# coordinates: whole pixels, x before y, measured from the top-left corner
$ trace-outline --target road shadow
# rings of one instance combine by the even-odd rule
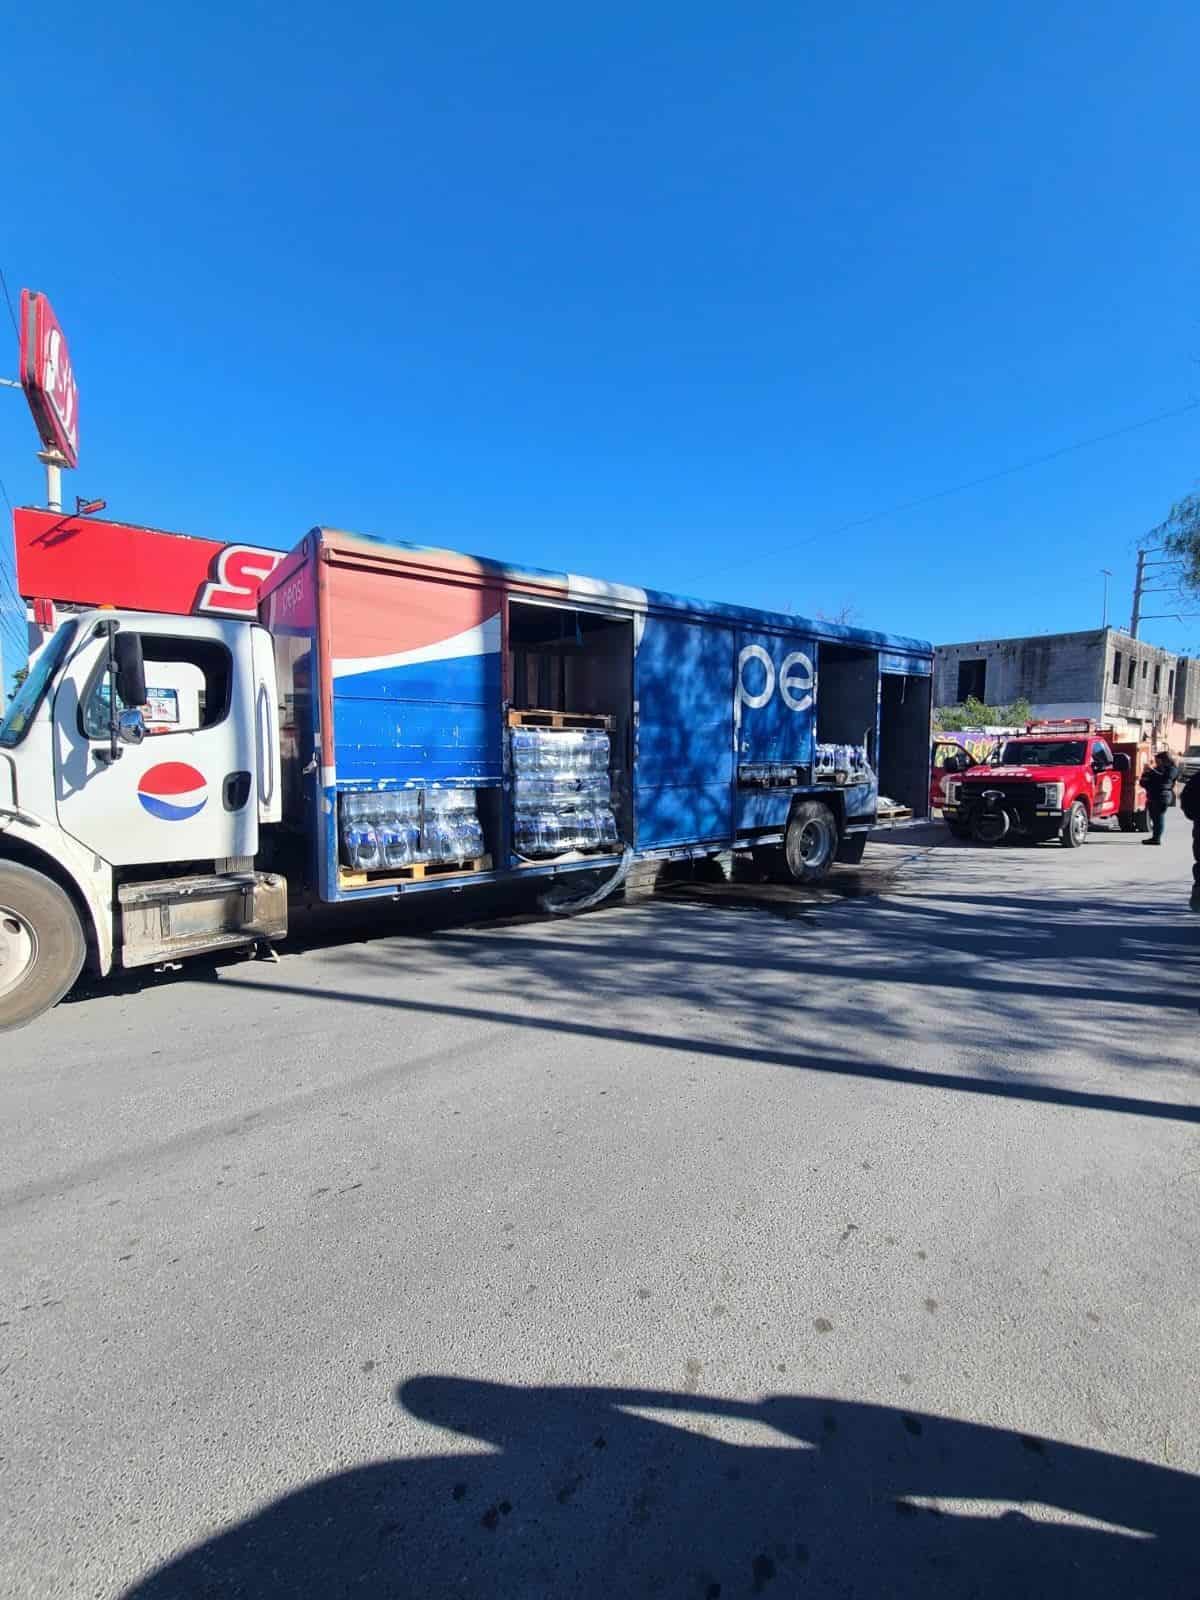
[[[1200,1511],[1200,1479],[1168,1468],[971,1422],[817,1396],[780,1394],[746,1402],[701,1394],[598,1387],[521,1387],[445,1376],[423,1376],[401,1385],[395,1398],[414,1418],[470,1441],[470,1447],[371,1463],[304,1485],[169,1562],[126,1591],[126,1600],[371,1597],[420,1600],[570,1596],[574,1600],[650,1596],[713,1600],[753,1595],[974,1600],[1194,1600],[1200,1589],[1194,1534]],[[699,1364],[689,1362],[688,1388],[700,1383]]]

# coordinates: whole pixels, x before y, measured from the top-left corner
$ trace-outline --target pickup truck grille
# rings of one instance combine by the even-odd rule
[[[1037,809],[1040,785],[1032,782],[965,783],[962,792],[962,804],[972,806],[982,802],[983,795],[988,792],[1000,792],[1005,808],[1016,812],[1023,818],[1032,818]]]

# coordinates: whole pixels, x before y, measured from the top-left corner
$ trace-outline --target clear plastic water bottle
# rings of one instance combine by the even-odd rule
[[[561,831],[557,814],[551,807],[544,806],[535,813],[535,837],[536,847],[534,854],[540,856],[553,856],[561,853]]]
[[[576,813],[577,833],[576,849],[585,852],[597,850],[600,842],[600,825],[595,811],[585,803]]]
[[[343,842],[350,865],[360,870],[371,870],[380,866],[382,862],[379,840],[374,821],[372,798],[369,794],[345,793],[339,796]]]
[[[518,809],[514,815],[513,847],[518,855],[528,858],[536,854],[537,846],[537,836],[533,813],[526,809]]]
[[[462,830],[466,859],[480,858],[484,853],[484,841],[482,827],[474,802],[470,809],[463,811]]]
[[[619,836],[614,813],[608,805],[597,810],[597,819],[599,831],[599,844],[602,849],[611,849],[617,847],[619,843]]]
[[[410,860],[403,831],[400,823],[395,795],[381,793],[376,799],[376,830],[382,862],[388,866],[407,866]]]

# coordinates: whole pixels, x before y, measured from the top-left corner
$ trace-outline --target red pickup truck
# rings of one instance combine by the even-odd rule
[[[1149,757],[1148,747],[1133,742],[1117,741],[1091,721],[1057,720],[1028,723],[1025,733],[1003,740],[992,765],[971,766],[943,780],[943,814],[953,835],[991,845],[1012,836],[1037,842],[1056,839],[1069,849],[1085,843],[1090,825],[1096,820],[1115,819],[1123,831],[1146,831],[1145,795],[1136,779]]]

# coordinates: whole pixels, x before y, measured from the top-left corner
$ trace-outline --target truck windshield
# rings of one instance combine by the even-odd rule
[[[61,626],[51,640],[44,648],[11,702],[0,726],[0,746],[13,747],[22,740],[33,721],[50,684],[61,666],[72,644],[77,626],[76,621],[69,621]]]
[[[1085,761],[1086,741],[1078,740],[1013,740],[1005,744],[1000,765],[1011,766],[1079,766]]]

